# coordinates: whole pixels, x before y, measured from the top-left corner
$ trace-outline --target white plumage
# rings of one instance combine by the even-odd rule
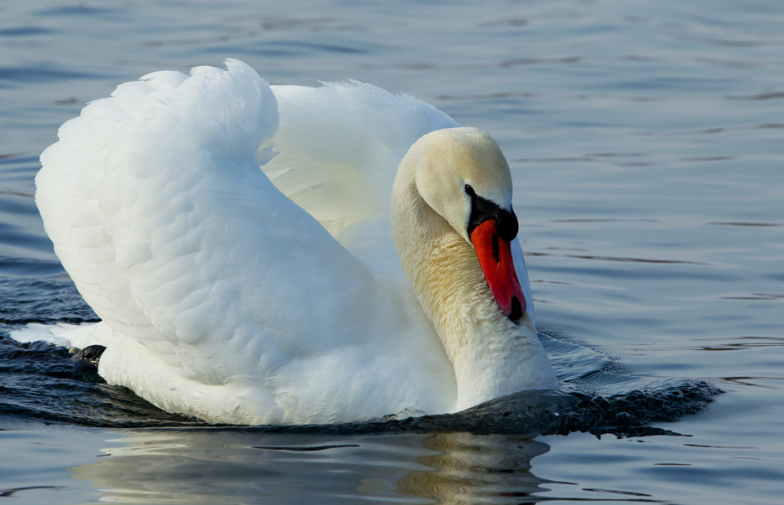
[[[60,127],[60,140],[42,153],[36,200],[56,252],[84,298],[102,319],[100,324],[75,329],[65,337],[75,346],[106,345],[98,370],[109,383],[124,385],[165,410],[198,416],[208,421],[246,424],[332,422],[366,419],[411,409],[432,414],[462,409],[454,358],[412,290],[395,251],[391,226],[392,190],[399,164],[412,144],[428,132],[458,126],[451,118],[429,105],[408,96],[395,96],[369,85],[352,82],[316,87],[268,86],[249,66],[231,59],[226,70],[198,66],[190,76],[176,72],[157,72],[118,87],[111,98],[91,102],[78,117]],[[528,380],[493,389],[497,393],[516,387],[555,387],[556,383],[534,331]],[[521,251],[516,239],[512,245],[515,266],[529,309],[523,325],[533,329],[533,308]],[[276,155],[259,170],[258,152],[268,157],[270,147]]]

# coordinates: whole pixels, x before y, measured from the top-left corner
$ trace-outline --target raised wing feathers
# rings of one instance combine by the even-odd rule
[[[389,223],[392,188],[399,163],[411,145],[422,135],[435,130],[459,125],[447,115],[428,104],[407,95],[394,95],[372,85],[352,81],[341,83],[326,83],[320,87],[276,86],[272,88],[278,100],[281,120],[280,127],[274,139],[274,147],[278,154],[262,168],[284,194],[306,210],[339,239],[343,230],[378,213],[386,215]]]
[[[62,126],[60,140],[42,155],[43,168],[37,178],[37,202],[57,253],[86,300],[106,323],[119,332],[136,337],[170,367],[206,383],[218,383],[237,373],[248,373],[265,366],[269,372],[295,354],[330,346],[340,330],[339,314],[356,300],[361,300],[371,274],[313,219],[278,191],[259,169],[255,159],[258,146],[275,133],[278,120],[275,96],[253,70],[239,62],[229,62],[227,71],[204,67],[194,69],[190,78],[173,72],[154,73],[141,81],[119,86],[112,98],[91,103],[79,117]],[[342,297],[322,296],[336,287],[344,292]],[[323,339],[312,340],[312,332],[323,332]],[[336,316],[312,318],[313,313]]]

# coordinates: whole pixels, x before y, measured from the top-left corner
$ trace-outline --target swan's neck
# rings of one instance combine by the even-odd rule
[[[518,325],[509,320],[498,308],[489,289],[473,247],[424,201],[417,191],[412,167],[401,165],[394,188],[392,223],[395,243],[402,265],[420,303],[432,322],[454,367],[457,386],[457,411],[491,399],[527,389],[549,389],[557,387],[557,381],[529,316],[525,316]]]

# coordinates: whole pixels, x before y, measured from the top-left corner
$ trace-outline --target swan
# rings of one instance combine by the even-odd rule
[[[118,86],[109,98],[94,101],[59,129],[59,140],[42,152],[35,199],[56,253],[84,299],[102,319],[100,323],[51,329],[74,347],[103,346],[97,371],[109,384],[125,386],[165,411],[197,417],[211,423],[250,424],[332,423],[368,420],[401,413],[434,414],[455,412],[521,390],[558,388],[558,382],[536,332],[533,305],[512,204],[512,181],[508,165],[496,142],[480,129],[462,127],[438,109],[407,95],[395,95],[359,82],[323,83],[319,87],[269,86],[251,67],[237,60],[227,60],[226,69],[195,67],[190,74],[164,70]]]

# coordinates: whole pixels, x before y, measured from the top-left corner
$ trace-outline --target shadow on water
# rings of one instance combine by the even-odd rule
[[[367,422],[325,426],[265,427],[241,428],[262,433],[358,434],[392,432],[461,432],[507,434],[564,434],[576,431],[623,436],[642,436],[674,433],[650,425],[654,423],[678,421],[682,416],[701,412],[720,391],[706,381],[653,377],[624,373],[619,363],[600,351],[551,332],[539,333],[562,383],[561,390],[553,392],[529,391],[494,400],[456,414],[404,418],[390,418]],[[8,337],[8,330],[24,324],[37,323],[50,324],[60,321],[72,323],[95,321],[95,317],[65,275],[32,279],[0,279],[0,292],[7,303],[0,311],[0,409],[5,419],[109,428],[157,428],[172,427],[232,431],[240,428],[211,426],[192,419],[163,412],[124,388],[106,385],[92,367],[72,360],[73,351],[44,342],[19,343]]]

